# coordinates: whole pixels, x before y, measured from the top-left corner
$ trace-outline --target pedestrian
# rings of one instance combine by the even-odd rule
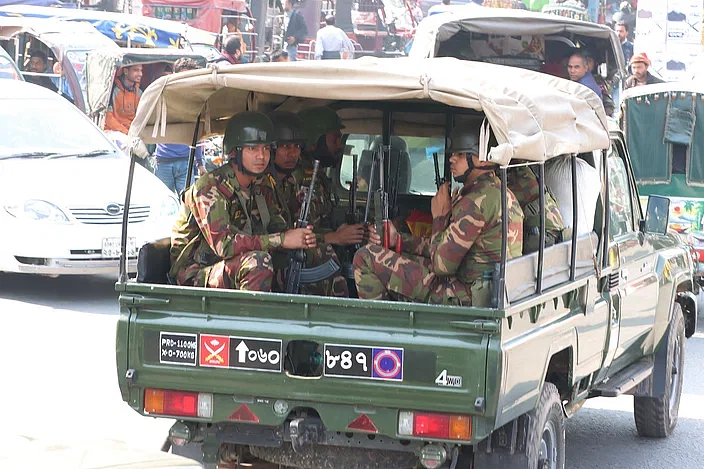
[[[182,193],[185,188],[188,172],[188,168],[191,146],[182,144],[157,144],[155,152],[156,167],[155,174],[170,190],[178,195]],[[190,58],[184,57],[177,60],[174,64],[174,73],[178,74],[183,71],[199,69],[200,67],[196,61]],[[203,150],[200,144],[195,148],[195,167],[198,175],[203,175],[206,171],[203,160]]]
[[[354,45],[343,30],[335,26],[335,17],[330,15],[325,18],[326,26],[318,30],[316,38],[315,51],[315,56],[316,60],[325,59],[342,59],[342,52],[354,53]]]
[[[477,133],[466,125],[459,125],[452,130],[447,151],[451,153],[450,161],[453,178],[462,185],[451,197],[448,183],[443,184],[430,202],[433,219],[433,237],[415,237],[409,234],[399,234],[393,224],[389,224],[390,249],[382,248],[380,234],[370,227],[369,244],[358,251],[354,257],[354,275],[359,297],[365,299],[390,300],[469,306],[489,306],[493,265],[501,260],[502,232],[502,190],[494,162],[479,161],[479,145]],[[518,202],[510,189],[506,189],[508,222],[507,259],[522,256],[523,232],[523,213]]]
[[[295,113],[280,111],[273,111],[268,114],[274,125],[277,144],[274,154],[273,168],[268,179],[283,210],[289,228],[293,228],[299,216],[303,200],[312,180],[313,168],[310,162],[301,159],[302,150],[306,140],[303,120]],[[350,297],[346,281],[340,274],[334,277],[312,284],[301,286],[307,294],[323,296]],[[306,258],[307,267],[323,264],[332,258],[340,266],[339,260],[332,246],[325,243],[321,237],[315,249],[308,250]],[[323,193],[320,182],[321,173],[317,175],[309,217],[314,233],[320,232],[314,224],[320,218],[316,211],[320,209],[319,195]],[[282,291],[285,284],[283,275],[277,280]],[[357,241],[362,242],[363,228]]]
[[[214,61],[215,63],[226,62],[230,64],[237,64],[246,63],[247,61],[243,53],[241,39],[237,36],[231,36],[227,41],[224,49],[221,53],[220,57]]]
[[[634,32],[636,24],[636,16],[633,12],[633,9],[628,1],[622,1],[617,12],[612,16],[612,20],[615,25],[622,22],[627,25],[628,34],[628,38],[631,42],[634,37]]]
[[[620,21],[622,22],[616,23],[615,30],[619,38],[621,45],[625,61],[624,66],[628,68],[630,61],[634,54],[634,47],[633,43],[628,40],[629,31],[629,27],[626,22]]]
[[[581,52],[575,52],[569,57],[567,69],[570,80],[577,82],[591,89],[598,95],[600,99],[603,99],[602,92],[588,68],[588,60],[586,55]]]
[[[630,63],[629,63],[632,74],[625,80],[624,89],[627,89],[648,84],[663,83],[664,81],[652,75],[648,70],[651,64],[650,60],[645,52],[641,52],[632,56]]]
[[[291,61],[297,61],[298,45],[306,40],[308,33],[306,22],[301,13],[294,9],[294,5],[293,0],[285,0],[284,28],[288,55]]]
[[[262,182],[268,171],[271,155],[271,146],[275,144],[273,123],[266,115],[256,112],[242,112],[235,115],[228,121],[223,141],[223,152],[230,157],[228,163],[206,174],[185,192],[182,207],[172,233],[171,262],[170,275],[178,285],[260,291],[271,291],[274,274],[272,253],[294,249],[310,249],[316,247],[316,239],[311,227],[288,229],[280,207],[276,202],[272,189]]]

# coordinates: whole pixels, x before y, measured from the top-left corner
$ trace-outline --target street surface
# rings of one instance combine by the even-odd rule
[[[0,312],[4,332],[0,345],[2,380],[0,387],[3,421],[0,431],[0,456],[13,441],[12,436],[25,435],[63,442],[80,441],[117,440],[138,448],[159,450],[170,426],[169,421],[141,417],[122,402],[117,385],[114,354],[115,326],[118,315],[117,295],[114,291],[114,279],[106,277],[62,277],[54,279],[40,277],[0,274]],[[632,414],[632,397],[591,400],[567,425],[567,469],[642,469],[655,468],[700,469],[704,454],[704,330],[701,326],[698,334],[687,342],[684,389],[677,428],[669,440],[645,440],[637,437]]]

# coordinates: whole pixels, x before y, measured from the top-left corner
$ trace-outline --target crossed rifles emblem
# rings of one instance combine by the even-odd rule
[[[224,359],[219,354],[225,349],[226,344],[222,343],[219,348],[215,348],[220,342],[214,339],[210,341],[210,344],[206,342],[204,343],[205,349],[211,354],[205,357],[205,362],[209,361],[214,358],[220,363],[224,363]],[[209,345],[212,344],[212,347]]]

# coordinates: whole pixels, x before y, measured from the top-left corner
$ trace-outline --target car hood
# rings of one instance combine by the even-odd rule
[[[111,203],[124,204],[129,166],[129,160],[124,157],[93,157],[91,158],[62,158],[50,160],[34,159],[20,159],[0,160],[0,199],[4,202],[15,202],[31,199],[45,200],[59,206],[72,207],[100,206]],[[135,176],[132,193],[131,204],[148,205],[157,203],[172,194],[159,179],[140,165],[135,165]]]

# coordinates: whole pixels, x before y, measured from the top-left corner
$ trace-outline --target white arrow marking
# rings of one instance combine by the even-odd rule
[[[244,341],[241,341],[237,346],[235,350],[238,352],[238,362],[243,363],[247,362],[246,361],[246,354],[249,350],[248,346],[246,345]]]

